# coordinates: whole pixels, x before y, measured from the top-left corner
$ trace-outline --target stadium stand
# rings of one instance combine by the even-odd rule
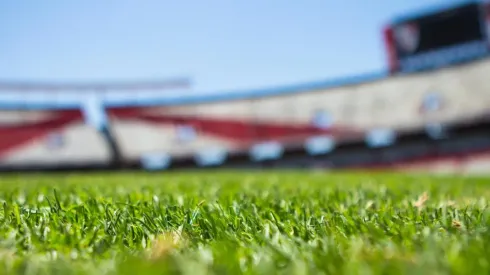
[[[283,167],[315,166],[330,167],[380,167],[388,165],[392,168],[413,169],[432,166],[413,164],[413,159],[432,159],[433,166],[452,171],[464,161],[466,170],[480,170],[484,167],[488,168],[488,157],[483,152],[490,151],[490,140],[487,136],[490,110],[490,82],[488,78],[490,58],[479,56],[468,62],[451,64],[433,69],[407,73],[392,71],[388,74],[376,74],[270,89],[183,95],[156,93],[150,90],[160,90],[167,86],[158,83],[77,85],[22,85],[0,84],[0,167],[4,170],[37,168],[48,169],[95,167],[115,168],[142,167],[149,169],[165,169],[171,167],[191,167],[212,165],[235,167],[249,167],[268,164]],[[480,153],[478,159],[467,154]]]

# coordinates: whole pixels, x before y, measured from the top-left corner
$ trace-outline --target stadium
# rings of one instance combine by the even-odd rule
[[[387,72],[316,81],[289,86],[200,94],[165,93],[166,89],[184,89],[190,85],[188,78],[126,83],[58,83],[0,82],[0,164],[3,207],[1,233],[5,242],[1,247],[9,256],[2,257],[5,271],[25,274],[29,268],[36,274],[111,273],[218,274],[382,274],[386,273],[449,274],[485,273],[490,269],[488,228],[490,224],[488,175],[490,164],[490,4],[478,1],[464,2],[405,15],[391,21],[381,33],[387,57]]]

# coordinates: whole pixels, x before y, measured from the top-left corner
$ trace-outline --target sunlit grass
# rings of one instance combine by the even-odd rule
[[[486,178],[407,176],[393,174],[269,172],[246,172],[147,174],[141,173],[80,175],[76,174],[1,176],[0,197],[2,208],[0,212],[0,269],[6,274],[293,274],[486,274],[490,271],[490,212],[488,206],[490,199],[490,180]]]

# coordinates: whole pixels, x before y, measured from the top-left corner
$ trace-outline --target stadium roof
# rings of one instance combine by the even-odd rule
[[[22,82],[0,81],[0,92],[5,91],[9,91],[13,92],[20,91],[41,91],[45,92],[54,91],[58,92],[67,91],[118,91],[141,90],[162,90],[169,89],[188,88],[192,85],[188,78],[175,78],[171,79],[154,81],[116,82],[108,83],[60,83],[38,82]]]

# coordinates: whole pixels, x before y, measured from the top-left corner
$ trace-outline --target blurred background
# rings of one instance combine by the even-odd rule
[[[383,169],[465,173],[469,172],[484,173],[490,171],[490,137],[489,133],[490,89],[490,4],[485,1],[426,0],[362,1],[306,1],[298,2],[242,0],[232,1],[58,1],[41,2],[4,0],[0,4],[0,156],[0,171],[125,169],[166,170],[192,168],[264,168]]]

